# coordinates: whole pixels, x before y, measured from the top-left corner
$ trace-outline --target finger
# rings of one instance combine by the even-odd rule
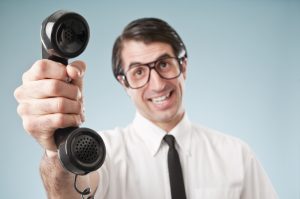
[[[77,85],[81,90],[82,88],[82,83],[84,75],[86,68],[86,64],[82,61],[75,61],[68,65],[67,66],[66,71],[67,69],[67,74],[72,80],[72,84],[73,84]]]
[[[55,62],[51,60],[43,59],[44,60],[39,60],[34,63],[30,69],[23,74],[22,78],[23,82],[30,81],[39,80],[48,78],[51,79],[55,79],[59,80],[66,81],[68,77],[66,69],[66,66],[58,62]]]
[[[81,99],[81,92],[78,87],[78,86],[71,84],[67,83],[63,81],[51,79],[44,79],[42,80],[34,81],[30,81],[26,83],[25,83],[20,87],[17,89],[16,94],[20,100],[20,101],[34,98],[37,99],[47,98],[54,97],[64,97],[73,100],[77,100]]]
[[[78,60],[73,62],[68,65],[67,64],[66,70],[67,68],[67,73],[72,79],[76,79],[81,78],[83,77],[86,69],[86,65],[85,62]]]
[[[37,99],[29,100],[19,104],[17,111],[19,115],[42,115],[58,113],[69,114],[82,114],[83,112],[83,106],[81,101],[76,101],[61,97],[55,97],[57,98],[53,98]]]
[[[42,146],[42,147],[46,149],[55,151],[56,150],[56,146],[54,140],[54,134],[55,130],[59,128],[63,128],[71,126],[78,126],[81,124],[79,115],[69,114],[51,114],[53,115],[35,116],[27,117],[23,118],[23,125],[25,130],[39,142]]]
[[[74,114],[68,114],[54,113],[56,114],[52,114],[37,116],[32,116],[24,117],[23,120],[23,125],[25,130],[36,138],[39,139],[45,139],[50,137],[53,136],[55,130],[59,128],[64,128],[72,126],[78,126],[81,124],[81,120],[80,115]]]

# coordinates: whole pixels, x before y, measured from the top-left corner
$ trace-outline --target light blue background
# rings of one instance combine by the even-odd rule
[[[86,126],[99,130],[112,128],[116,126],[124,126],[132,120],[135,110],[129,98],[113,78],[110,67],[111,51],[114,40],[128,22],[139,17],[159,17],[166,20],[179,32],[187,46],[189,54],[188,76],[184,103],[191,120],[240,138],[248,143],[256,153],[282,199],[300,199],[299,189],[300,185],[300,146],[299,129],[300,111],[300,1],[278,0],[232,1],[186,1],[170,0],[132,1],[113,0],[81,1],[77,0],[67,1],[50,0],[46,1],[30,0],[23,1],[1,0],[0,5],[0,36],[1,76],[0,80],[1,130],[0,198],[17,198],[46,198],[38,171],[39,163],[43,150],[22,128],[22,122],[16,112],[17,104],[13,96],[13,91],[21,82],[21,76],[41,55],[41,47],[39,33],[42,20],[57,9],[67,9],[81,13],[89,22],[91,30],[90,42],[85,52],[79,58],[86,61],[88,65],[85,84]]]

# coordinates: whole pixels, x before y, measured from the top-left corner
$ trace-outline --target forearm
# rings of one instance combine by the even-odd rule
[[[75,175],[67,171],[62,167],[57,155],[52,155],[50,156],[44,155],[41,161],[40,168],[41,177],[46,191],[49,199],[72,199],[81,198],[80,194],[74,189],[74,179]],[[93,193],[95,190],[96,184],[98,183],[98,179],[96,173],[91,173],[84,176],[79,176],[78,179],[77,186],[79,190],[83,190],[87,187],[91,187]]]

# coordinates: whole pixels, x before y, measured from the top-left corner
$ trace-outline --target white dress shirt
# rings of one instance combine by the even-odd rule
[[[168,133],[175,137],[176,141],[176,148],[179,154],[182,168],[186,192],[188,199],[276,199],[278,198],[268,178],[263,169],[247,145],[238,139],[204,127],[195,125],[191,123],[185,114],[180,123]],[[167,133],[137,113],[135,118],[132,124],[125,128],[118,128],[109,131],[101,132],[101,136],[104,140],[107,150],[107,156],[104,164],[98,171],[100,175],[100,182],[96,193],[95,198],[100,199],[171,199],[168,168],[167,161],[168,145],[162,139]]]

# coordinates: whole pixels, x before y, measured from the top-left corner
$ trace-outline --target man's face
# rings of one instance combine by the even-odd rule
[[[155,70],[151,70],[149,82],[143,87],[138,89],[134,89],[124,86],[124,82],[120,81],[133,101],[139,113],[160,127],[167,131],[171,130],[181,119],[184,113],[184,109],[182,104],[182,100],[184,85],[184,81],[186,77],[186,60],[184,60],[182,65],[183,67],[182,74],[177,78],[169,80],[163,79],[159,76]],[[155,61],[161,56],[166,54],[171,57],[175,57],[171,46],[165,43],[157,42],[146,44],[140,41],[129,40],[124,42],[124,44],[121,56],[123,61],[122,63],[124,71],[126,72],[132,63],[147,63]]]

